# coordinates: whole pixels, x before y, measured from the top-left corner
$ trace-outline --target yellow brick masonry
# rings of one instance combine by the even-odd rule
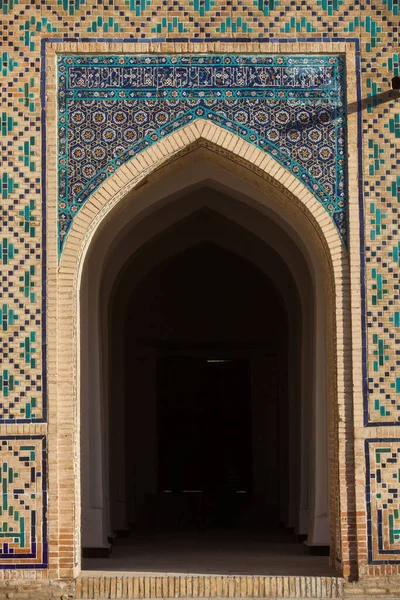
[[[233,576],[209,575],[156,576],[149,574],[133,576],[112,573],[108,575],[79,576],[74,582],[54,581],[49,585],[37,580],[11,580],[0,584],[0,598],[19,600],[30,598],[37,600],[110,600],[119,599],[123,600],[188,598],[195,598],[227,600],[233,598],[262,598],[271,599],[286,598],[323,600],[327,599],[362,600],[369,598],[390,598],[395,599],[400,597],[400,588],[397,578],[389,577],[376,577],[356,583],[350,583],[339,577],[287,576],[278,577],[270,576]]]

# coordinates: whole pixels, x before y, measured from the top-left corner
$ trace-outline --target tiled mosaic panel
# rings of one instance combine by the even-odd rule
[[[400,562],[400,439],[371,439],[366,441],[367,478],[366,483],[368,519],[369,562]]]
[[[7,438],[0,436],[0,483],[2,492],[0,507],[0,564],[2,568],[10,568],[10,563],[14,568],[23,567],[39,568],[46,566],[47,560],[46,535],[46,475],[45,442],[44,436],[11,436]]]
[[[6,330],[2,329],[3,351],[14,358],[22,358],[27,366],[22,375],[14,363],[6,362],[5,382],[8,396],[0,389],[0,417],[7,422],[40,418],[43,413],[41,377],[42,364],[41,259],[41,217],[40,58],[41,40],[45,37],[84,39],[178,39],[210,40],[224,38],[274,40],[359,38],[362,93],[363,98],[378,96],[362,113],[364,194],[368,365],[368,391],[366,410],[366,423],[398,423],[400,411],[400,384],[397,370],[400,320],[398,305],[399,235],[398,203],[400,199],[400,186],[398,145],[400,137],[400,101],[379,101],[379,95],[389,89],[391,77],[399,72],[398,32],[399,0],[381,0],[374,4],[367,0],[290,0],[286,2],[279,0],[166,0],[105,0],[101,3],[90,0],[32,0],[0,0],[1,68],[2,104],[0,109],[1,145],[1,202],[0,261],[2,272],[1,325],[7,313]]]
[[[12,423],[25,421],[32,422],[39,422],[43,420],[41,357],[41,309],[40,280],[41,270],[40,266],[41,250],[39,243],[22,242],[25,238],[21,232],[25,227],[34,230],[35,226],[32,216],[35,212],[32,201],[17,212],[11,207],[7,212],[7,219],[12,222],[1,231],[0,252],[2,259],[2,284],[0,294],[0,421]],[[14,226],[13,212],[17,215]]]
[[[0,3],[0,28],[5,36],[8,23],[12,28],[9,48],[3,43],[1,57],[2,92],[0,114],[1,143],[0,236],[0,265],[1,275],[0,298],[0,417],[1,423],[40,422],[44,419],[42,363],[42,320],[41,273],[42,269],[41,226],[41,183],[38,150],[40,146],[40,125],[37,72],[13,47],[12,24],[17,15],[7,22],[7,13],[16,8],[15,3],[4,4]]]
[[[346,154],[344,92],[345,65],[342,57],[334,56],[209,55],[135,56],[68,55],[58,57],[59,183],[59,222],[60,252],[73,219],[86,200],[109,175],[134,156],[177,129],[200,118],[209,120],[235,133],[273,156],[312,191],[330,215],[344,240],[347,236]]]

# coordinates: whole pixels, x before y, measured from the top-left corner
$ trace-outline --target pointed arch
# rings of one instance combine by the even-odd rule
[[[351,380],[351,338],[348,279],[348,256],[336,227],[320,203],[302,182],[271,157],[245,140],[215,124],[204,120],[197,120],[148,148],[123,165],[99,187],[78,213],[68,234],[58,268],[56,288],[49,290],[49,310],[55,309],[57,316],[57,329],[55,333],[58,360],[48,366],[57,381],[57,403],[75,425],[71,435],[71,450],[79,455],[79,346],[79,291],[83,265],[93,237],[106,222],[107,216],[113,211],[121,210],[125,202],[134,202],[135,195],[151,176],[152,181],[161,180],[168,169],[179,168],[179,158],[194,156],[194,151],[204,149],[226,171],[236,173],[246,182],[270,199],[270,208],[279,210],[281,215],[294,223],[310,248],[314,248],[320,259],[327,289],[327,312],[337,317],[327,321],[328,359],[330,370],[328,385],[330,421],[331,425],[329,454],[331,490],[340,491],[331,501],[331,539],[336,561],[345,576],[349,574],[353,560],[348,547],[341,538],[348,538],[352,532],[353,520],[348,518],[354,511],[354,494],[346,479],[339,477],[339,464],[344,465],[351,459],[349,430],[352,436],[352,397],[348,387]],[[75,489],[74,529],[76,533],[75,560],[79,546],[79,472],[70,470],[58,475]]]
[[[249,170],[262,178],[298,206],[314,226],[316,231],[320,230],[323,238],[329,239],[330,252],[345,252],[338,231],[329,216],[320,203],[304,184],[271,156],[237,135],[212,122],[202,119],[198,119],[148,148],[120,167],[110,176],[86,202],[75,218],[67,237],[61,258],[60,264],[69,260],[77,244],[82,244],[82,257],[93,233],[104,218],[132,189],[139,186],[147,176],[176,159],[182,154],[199,145],[205,145],[219,154],[224,155],[237,163],[242,163]],[[86,227],[89,219],[90,225]]]

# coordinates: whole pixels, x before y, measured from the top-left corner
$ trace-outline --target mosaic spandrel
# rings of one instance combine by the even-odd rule
[[[209,120],[235,133],[271,155],[309,188],[331,216],[343,239],[347,240],[347,206],[345,133],[344,62],[340,56],[203,55],[158,56],[67,56],[59,57],[59,242],[61,251],[74,217],[89,196],[121,165],[168,134],[199,118]]]

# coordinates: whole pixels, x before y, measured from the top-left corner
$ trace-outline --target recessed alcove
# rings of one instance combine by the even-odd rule
[[[84,264],[81,297],[82,459],[82,545],[86,554],[109,555],[109,558],[85,558],[82,565],[85,571],[173,572],[232,573],[229,562],[246,575],[332,574],[327,557],[309,556],[310,550],[319,551],[329,546],[328,493],[328,455],[325,335],[319,324],[324,322],[324,299],[315,276],[315,267],[295,232],[275,216],[257,211],[241,192],[208,177],[174,192],[171,179],[141,191],[143,205],[151,195],[155,204],[135,218],[126,207],[96,234]]]

